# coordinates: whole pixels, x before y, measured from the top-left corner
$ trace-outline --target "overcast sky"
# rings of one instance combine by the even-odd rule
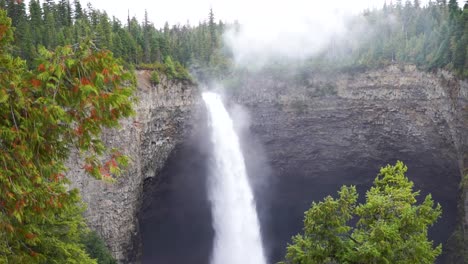
[[[228,0],[133,0],[127,1],[105,0],[91,1],[94,8],[106,11],[110,17],[114,16],[125,22],[129,11],[131,17],[136,16],[141,23],[146,9],[149,15],[149,20],[154,23],[157,28],[162,28],[167,20],[170,25],[177,24],[185,24],[188,20],[192,26],[207,19],[210,8],[214,10],[215,20],[221,20],[228,23],[237,20],[243,26],[239,32],[229,31],[224,35],[224,41],[232,50],[238,64],[250,64],[255,63],[262,64],[272,58],[272,55],[293,58],[303,58],[315,54],[328,45],[330,40],[339,36],[346,36],[346,27],[348,15],[359,13],[366,9],[381,8],[385,0]],[[80,0],[84,8],[90,0]],[[367,32],[365,31],[353,37],[360,37]],[[420,0],[421,4],[425,4],[430,0]],[[396,0],[386,0],[389,3]],[[408,0],[402,0],[403,4]]]
[[[366,9],[381,8],[386,0],[231,0],[136,0],[126,1],[104,0],[97,0],[92,2],[95,8],[106,10],[109,16],[117,16],[122,22],[126,20],[128,12],[142,21],[146,9],[149,15],[149,20],[153,22],[157,28],[162,28],[166,20],[171,24],[185,24],[188,20],[192,26],[208,18],[209,9],[213,8],[216,20],[227,22],[239,21],[243,26],[239,33],[234,35],[232,31],[225,33],[224,41],[232,50],[238,64],[262,64],[272,58],[272,55],[295,58],[303,58],[318,52],[327,45],[333,36],[343,35],[345,31],[346,17],[351,14],[356,14]],[[429,0],[421,0],[423,4]],[[389,3],[397,0],[387,0]],[[403,4],[407,0],[402,0]]]
[[[108,0],[79,0],[84,8],[90,1],[95,8],[106,11],[110,17],[114,16],[118,18],[123,22],[127,19],[128,12],[131,17],[136,16],[140,21],[143,19],[145,10],[147,10],[150,18],[157,28],[162,28],[166,20],[171,24],[185,24],[188,20],[193,25],[206,19],[210,8],[213,8],[217,20],[221,19],[225,22],[232,22],[236,19],[243,24],[250,24],[259,20],[272,21],[285,21],[292,18],[295,19],[309,17],[317,13],[316,10],[326,10],[327,15],[334,10],[343,13],[358,13],[363,10],[382,7],[384,2],[395,2],[398,0],[132,0],[128,1]],[[430,0],[420,0],[424,4]],[[45,0],[40,0],[42,4]],[[464,2],[464,0],[459,0],[459,2]],[[28,4],[28,0],[24,0]],[[407,0],[402,0],[403,3]]]
[[[181,0],[136,0],[126,1],[104,0],[92,1],[93,6],[107,11],[110,17],[115,16],[121,20],[125,21],[127,17],[127,12],[130,12],[130,16],[136,16],[140,20],[143,18],[145,9],[147,10],[151,21],[155,23],[156,27],[162,27],[166,20],[171,24],[184,24],[189,20],[191,24],[198,24],[199,21],[203,21],[207,17],[210,7],[213,8],[216,18],[224,21],[231,22],[237,19],[239,22],[248,24],[253,20],[277,21],[307,17],[311,14],[318,14],[313,10],[322,9],[327,9],[328,14],[330,10],[337,9],[342,11],[356,13],[366,8],[379,7],[383,6],[384,0],[279,0]],[[83,4],[88,1],[82,1]]]

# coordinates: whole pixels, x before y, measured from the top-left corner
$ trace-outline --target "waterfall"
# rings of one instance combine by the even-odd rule
[[[249,182],[243,156],[240,147],[239,139],[234,130],[233,123],[218,94],[206,91],[202,96],[209,112],[211,130],[211,140],[213,144],[214,160],[212,174],[209,181],[209,198],[211,202],[213,221],[213,225],[215,232],[214,245],[211,264],[266,264],[260,233],[260,227],[255,205],[255,200]]]

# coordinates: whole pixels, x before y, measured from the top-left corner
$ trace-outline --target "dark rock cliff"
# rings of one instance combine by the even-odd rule
[[[457,224],[457,200],[460,194],[459,186],[464,165],[464,155],[467,151],[467,122],[465,109],[468,104],[468,83],[457,80],[447,73],[441,72],[437,74],[420,72],[413,66],[390,66],[382,69],[351,73],[319,74],[285,74],[280,78],[265,73],[248,76],[231,95],[232,99],[248,108],[252,118],[250,131],[264,147],[267,158],[272,167],[271,185],[257,187],[259,206],[266,208],[263,215],[264,237],[272,259],[276,261],[283,255],[285,244],[294,233],[300,231],[304,211],[309,207],[312,200],[318,200],[329,194],[335,195],[341,184],[356,184],[363,200],[365,190],[371,185],[380,167],[398,160],[404,161],[409,168],[408,175],[422,194],[432,193],[434,199],[443,206],[443,216],[431,231],[431,238],[444,245],[445,252],[450,253],[446,243]],[[246,146],[247,163],[251,160]]]
[[[380,167],[398,160],[404,161],[409,167],[408,175],[422,194],[432,193],[435,200],[442,204],[445,213],[431,232],[431,237],[437,242],[446,243],[457,222],[457,205],[460,195],[459,186],[468,144],[466,110],[468,102],[468,83],[457,80],[446,72],[432,73],[421,72],[412,66],[390,66],[382,69],[349,73],[260,73],[243,75],[227,93],[231,111],[235,116],[236,103],[246,107],[250,116],[250,126],[241,130],[242,145],[251,180],[254,186],[264,242],[271,263],[283,257],[285,247],[291,236],[301,230],[303,214],[313,200],[318,200],[329,194],[334,194],[342,184],[355,184],[361,193],[370,186]],[[127,173],[115,184],[98,182],[84,176],[77,161],[72,160],[71,176],[73,185],[81,189],[84,200],[88,203],[87,218],[92,228],[98,230],[121,263],[128,263],[138,260],[140,227],[143,231],[143,263],[179,263],[206,264],[211,253],[212,243],[211,215],[206,197],[206,163],[209,158],[206,126],[197,89],[191,85],[164,80],[156,87],[149,86],[147,73],[139,72],[139,85],[137,115],[134,119],[124,121],[121,129],[105,135],[108,143],[122,148],[135,160]],[[143,196],[145,204],[140,212]],[[468,227],[468,214],[464,221]],[[468,197],[465,206],[468,210]]]
[[[415,182],[415,188],[421,190],[421,196],[432,193],[435,200],[443,205],[444,215],[430,231],[430,236],[437,243],[443,243],[445,252],[450,253],[449,238],[459,221],[457,207],[463,159],[467,144],[466,121],[463,115],[468,96],[468,83],[458,81],[447,73],[424,73],[411,66],[390,66],[382,69],[343,73],[269,72],[245,73],[226,92],[226,101],[233,117],[242,123],[250,118],[249,126],[239,130],[248,171],[255,190],[264,243],[271,264],[281,260],[291,236],[301,231],[303,212],[310,207],[310,203],[330,194],[334,195],[342,184],[356,184],[363,200],[365,191],[372,183],[380,167],[398,160],[404,161],[409,166],[408,177]],[[206,164],[210,159],[207,128],[200,122],[196,129],[174,150],[160,176],[160,183],[146,189],[145,203],[149,204],[142,213],[141,226],[145,230],[143,238],[143,263],[182,263],[205,264],[209,262],[213,240],[209,203],[206,199]],[[248,114],[242,113],[237,104],[247,109]],[[440,262],[446,261],[448,255],[440,257]]]
[[[130,157],[131,165],[115,184],[94,180],[83,172],[81,160],[75,156],[70,159],[69,164],[70,169],[69,174],[73,187],[79,188],[83,199],[87,206],[86,217],[91,228],[99,233],[106,242],[114,256],[121,263],[132,263],[137,261],[138,257],[140,244],[137,215],[140,209],[143,193],[143,183],[145,179],[156,176],[164,165],[170,153],[190,129],[192,111],[196,108],[198,91],[196,86],[190,83],[170,80],[161,75],[161,83],[153,87],[149,82],[149,72],[137,71],[138,87],[136,95],[138,101],[135,106],[136,116],[122,121],[120,129],[107,131],[103,135],[108,147],[117,147]]]

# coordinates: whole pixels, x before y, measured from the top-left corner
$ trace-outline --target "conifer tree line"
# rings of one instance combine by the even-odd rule
[[[123,58],[125,62],[135,65],[146,64],[165,61],[167,57],[171,57],[174,63],[179,63],[184,66],[193,65],[204,67],[214,63],[220,64],[220,37],[224,29],[224,23],[216,21],[212,10],[210,10],[207,21],[200,23],[196,26],[186,25],[175,25],[171,26],[166,22],[162,29],[157,29],[150,20],[150,15],[145,11],[144,21],[140,22],[134,17],[128,17],[127,21],[123,22],[114,17],[110,17],[105,11],[97,10],[90,3],[85,7],[77,0],[55,0],[30,0],[27,9],[24,1],[12,0],[0,0],[0,8],[6,9],[15,29],[15,54],[28,61],[33,61],[36,56],[40,45],[50,49],[60,46],[79,43],[85,39],[92,39],[97,47],[112,51],[115,57]]]
[[[214,12],[210,10],[206,20],[195,25],[170,25],[166,22],[163,28],[156,28],[147,12],[141,22],[134,17],[129,17],[124,22],[114,17],[110,17],[105,11],[97,10],[90,3],[85,7],[77,0],[60,0],[56,2],[52,0],[31,0],[26,9],[25,2],[16,0],[0,0],[0,7],[6,9],[15,29],[15,54],[31,62],[37,55],[38,47],[43,46],[49,49],[62,45],[78,43],[84,39],[91,38],[98,47],[111,50],[115,57],[120,57],[127,63],[138,66],[156,63],[173,63],[175,68],[190,67],[206,70],[213,76],[224,75],[232,69],[232,53],[222,44],[222,35],[231,25],[215,20]],[[468,0],[462,9],[456,0],[432,0],[423,7],[419,0],[397,0],[387,2],[379,9],[365,11],[349,21],[347,25],[349,34],[335,39],[319,54],[310,59],[309,66],[347,67],[359,66],[372,67],[392,63],[413,63],[423,69],[430,70],[441,68],[451,70],[461,77],[468,77]],[[359,32],[363,19],[367,25],[364,32]]]
[[[328,48],[316,58],[311,59],[311,64],[334,66],[379,66],[391,63],[409,63],[414,64],[425,70],[431,70],[444,68],[452,71],[461,77],[468,78],[468,1],[465,1],[463,9],[456,0],[433,0],[423,7],[419,0],[407,1],[398,0],[391,2],[387,1],[381,9],[364,11],[361,15],[351,20],[347,26],[350,33],[342,39],[335,39]]]

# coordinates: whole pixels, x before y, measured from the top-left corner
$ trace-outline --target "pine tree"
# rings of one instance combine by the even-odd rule
[[[74,0],[74,19],[76,20],[81,19],[84,17],[83,8],[82,10],[81,4],[79,0]]]
[[[8,15],[12,20],[12,25],[13,27],[17,27],[19,23],[24,21],[27,19],[25,3],[22,1],[11,0],[7,0],[7,4],[6,8]]]
[[[56,47],[58,42],[57,35],[56,20],[54,14],[54,12],[46,12],[44,13],[45,17],[45,26],[46,30],[45,31],[44,44],[47,48],[51,49]]]
[[[39,1],[35,0],[31,0],[29,3],[29,13],[30,18],[29,20],[31,25],[35,25],[31,28],[32,39],[35,47],[37,47],[37,45],[41,43],[42,44],[43,29],[42,10]]]
[[[150,30],[152,25],[150,23],[148,18],[148,14],[146,8],[145,11],[143,26],[143,40],[144,58],[144,62],[149,63],[150,63],[151,57],[151,50],[150,46],[151,38],[151,32]]]
[[[450,0],[448,6],[450,18],[450,20],[452,23],[456,21],[457,20],[459,15],[461,13],[461,9],[460,11],[457,0]]]
[[[210,8],[208,23],[209,30],[210,36],[210,49],[209,56],[210,58],[217,48],[217,41],[218,43],[217,37],[216,26],[214,14],[212,8]],[[210,59],[209,57],[208,60]]]

